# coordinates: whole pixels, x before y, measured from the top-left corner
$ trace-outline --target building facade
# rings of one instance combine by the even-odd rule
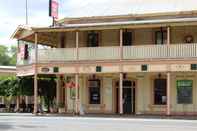
[[[64,103],[66,112],[71,114],[74,110],[77,114],[82,110],[86,113],[115,114],[150,114],[173,115],[193,115],[197,114],[197,57],[197,11],[188,11],[186,12],[179,12],[161,13],[134,15],[108,16],[72,18],[66,18],[56,22],[56,25],[52,27],[35,27],[19,26],[12,37],[18,39],[17,76],[34,76],[34,110],[37,111],[37,94],[38,96],[37,78],[41,75],[57,75],[57,81],[56,99],[57,103]],[[38,44],[45,45],[39,48]]]

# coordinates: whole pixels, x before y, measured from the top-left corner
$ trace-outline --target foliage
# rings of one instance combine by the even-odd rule
[[[6,46],[0,45],[0,65],[10,65],[10,57],[8,53],[8,48]]]
[[[17,47],[16,46],[12,46],[9,48],[3,45],[0,45],[0,65],[9,66],[7,65],[12,65],[12,66],[16,65],[17,50]]]
[[[54,106],[54,105],[53,101],[56,95],[56,83],[54,79],[55,78],[46,78],[44,79],[39,79],[38,82],[38,88],[39,92],[38,92],[40,96],[43,96],[45,105],[48,109],[49,112],[49,108],[53,106]]]
[[[20,95],[19,90],[19,80],[15,77],[9,77],[5,78],[7,77],[4,77],[0,78],[0,95],[3,96],[15,96]]]
[[[10,51],[9,49],[10,56],[9,65],[16,65],[17,57],[17,47],[15,46],[11,46]]]
[[[30,96],[34,95],[34,89],[33,84],[34,86],[33,78],[31,77],[23,77],[19,78],[15,77],[0,77],[0,96],[7,96],[5,97],[14,96]],[[54,106],[54,102],[53,102],[56,95],[56,82],[54,78],[39,78],[38,81],[38,95],[43,97],[44,99],[45,106],[48,108],[48,112],[50,107]]]

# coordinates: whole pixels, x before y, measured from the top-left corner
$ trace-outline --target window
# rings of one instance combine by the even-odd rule
[[[128,46],[132,45],[132,32],[125,31],[124,33],[123,31],[123,46]]]
[[[154,104],[157,105],[165,105],[167,100],[166,93],[167,95],[166,91],[167,92],[166,86],[167,84],[166,79],[155,79],[154,82]]]
[[[178,104],[192,104],[192,91],[193,81],[191,80],[178,80],[177,83],[177,100]]]
[[[168,43],[167,42],[167,31],[161,31],[163,30],[159,31],[156,31],[155,34],[155,44],[160,45]]]
[[[90,32],[89,34],[88,32],[87,46],[90,47],[95,47],[99,46],[99,33],[94,32]]]
[[[100,93],[100,80],[89,80],[89,104],[100,104],[101,102],[100,103],[101,99],[100,96],[101,98]]]

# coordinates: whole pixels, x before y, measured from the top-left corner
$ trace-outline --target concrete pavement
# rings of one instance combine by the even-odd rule
[[[77,131],[81,130],[82,131],[150,131],[148,130],[155,131],[189,131],[197,131],[197,120],[185,120],[165,119],[146,119],[140,118],[136,119],[130,118],[108,118],[86,117],[45,117],[34,116],[30,114],[6,114],[8,115],[4,114],[5,115],[0,114],[0,131]]]

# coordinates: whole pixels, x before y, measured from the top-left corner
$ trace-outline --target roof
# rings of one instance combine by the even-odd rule
[[[88,17],[70,18],[66,18],[56,22],[56,26],[52,27],[37,27],[19,26],[16,30],[12,36],[12,38],[14,38],[30,42],[34,42],[34,33],[37,32],[39,33],[38,43],[44,43],[44,45],[47,45],[56,46],[59,40],[59,33],[56,32],[60,32],[70,31],[83,30],[97,30],[110,29],[131,28],[140,28],[157,27],[176,26],[193,25],[197,25],[197,10],[193,11],[188,11],[174,12],[162,13],[140,14],[116,15],[117,16],[102,16]]]
[[[99,16],[81,17],[67,17],[57,21],[58,24],[62,24],[85,23],[100,22],[111,21],[115,20],[116,21],[122,21],[130,19],[130,20],[141,19],[153,19],[160,18],[158,19],[167,18],[172,18],[177,17],[175,18],[184,17],[192,17],[197,16],[197,10],[192,10],[190,11],[183,11],[167,12],[153,13],[135,14],[116,15],[106,16]]]

